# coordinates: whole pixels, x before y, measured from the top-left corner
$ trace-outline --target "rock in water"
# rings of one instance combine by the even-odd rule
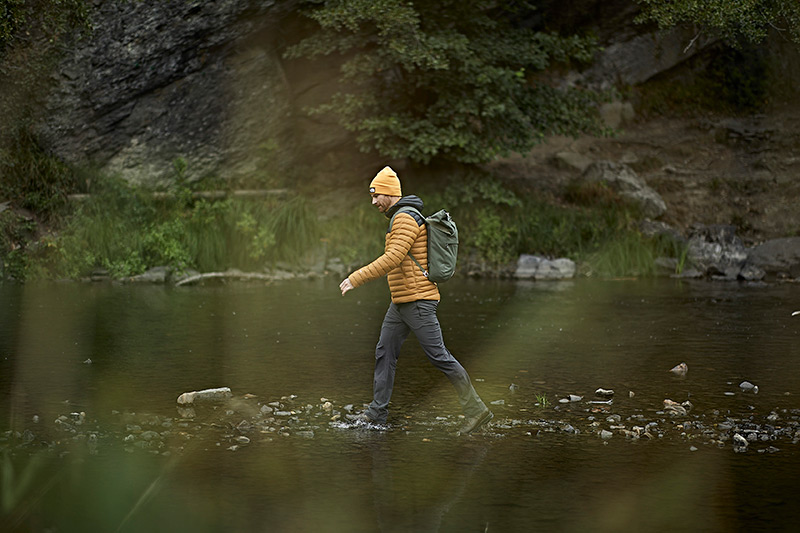
[[[684,376],[687,374],[688,370],[688,365],[684,362],[682,362],[671,369],[670,372],[671,372],[679,376]]]
[[[752,392],[757,395],[759,389],[757,385],[755,385],[748,381],[744,381],[739,384],[740,389],[744,392]]]
[[[686,407],[673,401],[670,399],[665,399],[663,403],[665,412],[671,415],[676,416],[685,416],[688,412]]]
[[[598,388],[594,393],[598,396],[609,398],[613,396],[614,395],[614,391],[609,389]]]
[[[222,387],[220,388],[206,389],[198,391],[186,392],[180,395],[177,399],[177,403],[183,405],[192,404],[197,401],[223,401],[232,397],[232,393],[229,387]]]

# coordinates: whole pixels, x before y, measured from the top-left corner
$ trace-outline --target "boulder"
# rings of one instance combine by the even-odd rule
[[[554,280],[574,278],[576,271],[576,265],[571,259],[563,258],[553,260],[538,256],[532,255],[524,254],[519,257],[514,277],[518,279]]]
[[[601,182],[607,184],[610,188],[621,196],[630,200],[641,207],[644,215],[649,218],[657,218],[666,212],[666,204],[659,194],[645,183],[629,166],[608,161],[599,161],[589,165],[580,180],[587,183]]]
[[[767,241],[748,250],[747,264],[758,268],[770,274],[779,275],[785,275],[794,278],[800,277],[800,237],[788,237]]]
[[[162,284],[166,282],[170,276],[171,270],[169,267],[163,266],[156,266],[141,274],[129,278],[129,281],[134,282],[138,282]]]
[[[736,234],[736,226],[726,225],[711,225],[709,226],[696,226],[691,230],[687,250],[687,258],[692,267],[708,276],[716,278],[730,280],[745,279],[752,281],[763,279],[764,272],[756,268],[744,268],[748,257],[748,252],[741,240]]]

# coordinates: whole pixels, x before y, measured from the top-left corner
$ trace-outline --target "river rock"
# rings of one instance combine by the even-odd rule
[[[744,392],[752,392],[755,394],[757,394],[759,390],[758,386],[751,383],[752,382],[746,381],[744,381],[739,384],[740,389]]]
[[[223,401],[233,397],[230,388],[226,387],[221,388],[205,389],[204,390],[188,392],[181,394],[177,399],[178,404],[183,405],[192,404],[197,401]]]
[[[665,399],[663,402],[665,412],[673,416],[684,416],[688,414],[687,408],[680,404],[669,399]]]
[[[137,282],[161,284],[166,283],[170,275],[170,268],[165,266],[158,266],[152,268],[141,274],[129,278],[128,281]]]
[[[709,276],[719,279],[738,280],[743,273],[743,268],[748,257],[748,253],[740,238],[735,234],[736,226],[728,225],[712,225],[708,226],[698,225],[693,227],[690,233],[687,250],[687,259],[692,266]],[[763,274],[756,271],[745,274],[752,280],[763,278]]]
[[[576,265],[572,260],[565,258],[551,260],[540,256],[524,254],[519,257],[514,277],[518,279],[554,280],[574,278],[576,271]]]
[[[604,183],[621,196],[639,205],[645,217],[652,218],[657,218],[665,213],[667,209],[666,204],[659,194],[645,183],[629,166],[609,161],[599,161],[590,165],[582,175],[580,181],[588,183]]]
[[[669,371],[673,373],[674,374],[680,376],[685,376],[688,372],[688,365],[684,362],[682,362],[674,367]]]
[[[800,278],[800,237],[788,237],[768,241],[748,249],[747,263],[764,271],[769,274],[787,276],[793,278]]]

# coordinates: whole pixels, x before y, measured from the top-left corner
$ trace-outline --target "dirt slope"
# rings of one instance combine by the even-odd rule
[[[557,197],[565,184],[581,172],[577,165],[565,161],[608,160],[627,164],[663,197],[669,209],[660,219],[683,232],[694,224],[734,224],[738,234],[748,246],[769,239],[800,234],[800,152],[800,129],[797,112],[782,110],[770,114],[741,118],[722,118],[637,120],[623,126],[618,135],[608,138],[552,138],[525,157],[510,158],[498,163],[497,169],[507,176],[533,183],[537,190]]]

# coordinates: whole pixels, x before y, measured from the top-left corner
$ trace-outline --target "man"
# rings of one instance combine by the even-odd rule
[[[487,423],[494,416],[476,393],[464,368],[445,347],[436,312],[440,297],[437,285],[429,280],[409,255],[410,254],[427,270],[427,229],[423,218],[416,212],[397,212],[406,205],[422,211],[423,201],[415,195],[402,196],[400,180],[396,174],[388,165],[376,175],[369,187],[373,205],[391,221],[385,239],[385,252],[372,262],[350,274],[340,285],[342,295],[370,281],[387,276],[392,300],[383,322],[376,350],[373,391],[373,400],[366,411],[357,417],[362,421],[382,424],[386,423],[400,348],[409,333],[413,331],[432,364],[446,375],[455,388],[466,419],[459,433],[467,435]]]

